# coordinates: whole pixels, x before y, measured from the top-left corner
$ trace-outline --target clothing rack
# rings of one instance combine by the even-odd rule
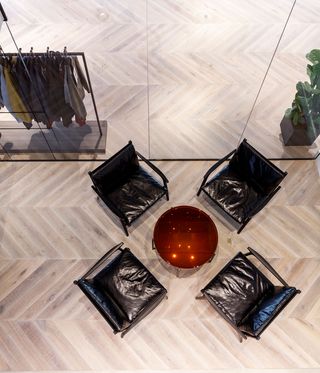
[[[34,131],[29,140],[27,153],[40,153],[44,155],[44,159],[48,160],[45,154],[49,150],[54,161],[60,159],[60,155],[56,156],[56,153],[83,153],[81,152],[105,153],[105,146],[107,126],[107,121],[100,122],[93,90],[85,56],[83,52],[67,52],[66,46],[62,52],[55,51],[50,51],[49,46],[45,52],[39,53],[34,52],[32,47],[29,53],[22,52],[17,43],[8,23],[8,19],[0,1],[0,16],[3,20],[14,44],[16,48],[16,53],[7,53],[3,52],[4,57],[7,56],[42,56],[46,54],[50,56],[50,53],[59,53],[63,56],[78,56],[83,61],[82,66],[84,69],[83,74],[87,81],[87,85],[90,90],[96,120],[87,121],[88,126],[83,126],[70,130],[74,135],[71,142],[63,140],[65,135],[61,129],[62,124],[57,122],[57,126],[53,126],[49,132],[52,136],[46,134],[40,123],[36,119],[39,128],[30,129],[30,131]],[[14,144],[6,139],[7,143],[3,144],[4,135],[1,141],[0,148],[10,159],[12,154],[24,153],[26,149],[19,149],[19,145],[12,152],[11,149]],[[7,128],[1,127],[1,130],[6,131],[16,130],[24,133],[25,129],[17,127],[11,128]],[[31,82],[33,82],[29,70],[22,60],[26,73]],[[42,109],[43,115],[47,117],[47,113],[44,109],[43,103],[39,99]],[[42,135],[42,140],[36,137],[33,144],[31,139],[38,134]],[[55,147],[60,144],[64,144],[59,149]],[[66,160],[71,160],[68,155]],[[94,136],[90,136],[91,132]],[[13,138],[17,138],[15,134]]]
[[[65,47],[63,52],[61,52],[62,57],[63,56],[77,56],[82,57],[83,62],[85,69],[86,77],[89,85],[91,98],[92,98],[93,105],[98,126],[99,128],[100,137],[103,135],[100,120],[98,114],[94,95],[92,87],[90,78],[87,64],[84,52],[67,52]],[[4,53],[4,55],[9,57],[20,56],[42,56],[47,54],[48,53],[57,53],[54,51],[50,51],[42,52],[33,52],[32,46],[30,52],[21,52],[21,49],[19,49],[19,52],[9,53]],[[0,2],[0,6],[1,8],[1,4]]]

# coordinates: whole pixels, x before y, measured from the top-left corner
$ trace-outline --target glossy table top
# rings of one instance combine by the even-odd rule
[[[218,235],[216,227],[211,218],[205,213],[197,208],[189,206],[178,206],[166,211],[158,220],[155,226],[153,237],[155,247],[162,259],[174,266],[180,268],[194,268],[202,265],[211,259],[214,255],[216,250],[218,239]]]

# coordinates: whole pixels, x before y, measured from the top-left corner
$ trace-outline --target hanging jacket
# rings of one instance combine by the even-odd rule
[[[28,123],[32,121],[32,118],[24,104],[20,96],[18,91],[17,91],[12,77],[10,72],[10,68],[8,66],[4,66],[3,68],[3,72],[7,87],[7,91],[11,108],[14,113],[15,113],[15,117],[18,117],[21,121],[26,122]]]
[[[0,64],[0,83],[2,100],[2,104],[15,119],[18,123],[22,123],[29,129],[31,125],[30,123],[32,120],[31,116],[24,112],[28,111],[27,110],[24,105],[16,91],[13,85],[13,81],[9,79],[9,84],[6,80],[6,76],[8,76],[7,71],[8,68]],[[16,111],[22,111],[25,113],[16,113]],[[23,122],[24,118],[27,122]],[[11,101],[9,100],[11,95]]]
[[[1,83],[0,86],[0,108],[3,108],[4,107],[2,95],[1,90]]]
[[[65,100],[75,112],[75,119],[77,123],[81,126],[86,123],[86,118],[87,114],[85,106],[83,102],[85,95],[84,88],[82,84],[82,80],[80,79],[76,65],[75,59],[70,57],[65,61],[64,68],[64,94]]]
[[[80,81],[84,89],[89,93],[91,93],[91,91],[89,87],[89,85],[86,79],[80,64],[77,56],[73,56],[72,58],[74,66],[74,68],[75,68]]]
[[[8,94],[7,87],[4,75],[3,66],[4,65],[0,65],[0,79],[1,93],[3,106],[6,107],[9,112],[11,112],[13,111],[11,107]]]
[[[73,110],[69,104],[65,102],[64,91],[64,61],[60,54],[56,54],[54,58],[49,58],[46,64],[46,76],[48,84],[49,103],[50,109],[53,113],[52,119],[56,121],[62,120],[64,126],[67,127],[72,123],[72,119],[75,114]]]

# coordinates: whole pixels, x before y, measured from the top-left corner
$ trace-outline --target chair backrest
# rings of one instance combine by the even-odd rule
[[[99,188],[101,188],[106,192],[113,190],[120,185],[132,175],[139,167],[139,163],[137,155],[134,147],[131,141],[129,143],[101,165],[89,174],[94,184]]]
[[[262,194],[268,194],[278,186],[286,174],[273,164],[253,147],[244,139],[237,149],[229,163],[230,168],[234,171],[250,184],[256,191]]]

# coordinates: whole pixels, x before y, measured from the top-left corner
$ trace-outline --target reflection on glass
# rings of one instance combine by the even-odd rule
[[[0,131],[3,135],[1,142],[13,145],[5,147],[11,153],[25,153],[26,159],[38,159],[36,152],[43,153],[43,159],[47,159],[46,152],[52,153],[54,158],[60,158],[64,155],[70,159],[79,159],[78,153],[91,153],[94,158],[96,153],[105,154],[106,122],[100,122],[97,113],[85,56],[82,52],[76,53],[68,52],[66,46],[62,52],[51,52],[48,46],[44,51],[35,52],[31,46],[30,51],[23,51],[18,47],[14,37],[14,30],[6,23],[6,27],[2,28],[1,37],[0,68]],[[7,19],[3,16],[0,2],[0,17],[1,23]],[[30,135],[26,135],[25,129],[32,130]],[[37,149],[37,143],[42,145]]]

